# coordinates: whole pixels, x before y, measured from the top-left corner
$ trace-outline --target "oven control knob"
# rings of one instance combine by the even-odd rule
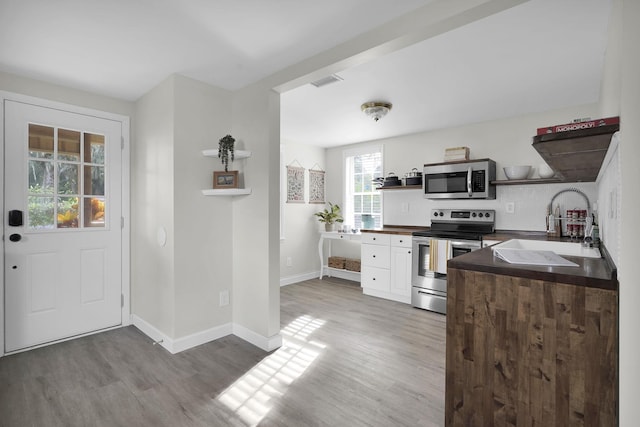
[[[437,217],[438,216],[438,212],[434,212],[434,216]]]
[[[488,211],[486,214],[485,212],[485,217],[488,218],[490,217],[490,213]]]
[[[443,217],[444,215],[443,211],[442,213],[441,211],[439,214],[440,217]]]
[[[484,216],[483,213],[479,213],[478,216],[481,218]]]
[[[476,212],[472,213],[472,217],[474,218],[478,215],[475,213]]]

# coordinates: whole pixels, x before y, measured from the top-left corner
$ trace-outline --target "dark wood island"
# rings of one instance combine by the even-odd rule
[[[445,422],[445,426],[618,426],[618,284],[613,266],[607,259],[564,257],[581,265],[573,267],[515,266],[494,257],[490,247],[449,260],[448,266]]]

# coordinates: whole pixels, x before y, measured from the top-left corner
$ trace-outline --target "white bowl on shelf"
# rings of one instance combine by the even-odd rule
[[[548,164],[544,163],[539,165],[538,170],[538,174],[540,178],[545,179],[552,178],[555,174],[555,172]]]
[[[531,170],[531,166],[528,165],[524,166],[512,166],[504,167],[503,169],[507,178],[511,180],[519,180],[527,178]]]

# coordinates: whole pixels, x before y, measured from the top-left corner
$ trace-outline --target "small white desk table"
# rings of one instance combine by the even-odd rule
[[[327,238],[329,242],[327,254],[327,260],[331,255],[331,242],[334,240],[345,240],[359,242],[361,241],[361,233],[349,233],[337,232],[333,232],[321,232],[318,249],[320,260],[320,274],[319,278],[321,281],[325,272],[329,277],[334,276],[343,278],[350,280],[360,281],[360,273],[351,271],[330,268],[325,262],[324,249],[324,242]]]

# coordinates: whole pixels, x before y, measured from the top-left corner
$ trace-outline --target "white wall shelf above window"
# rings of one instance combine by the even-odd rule
[[[208,196],[232,196],[247,195],[251,194],[251,188],[239,188],[237,189],[207,189],[201,190],[203,195]]]
[[[234,158],[237,159],[242,159],[246,158],[251,157],[252,154],[251,151],[243,150],[235,150],[234,153]],[[202,155],[208,157],[218,157],[218,149],[205,149],[207,150],[202,150]]]

